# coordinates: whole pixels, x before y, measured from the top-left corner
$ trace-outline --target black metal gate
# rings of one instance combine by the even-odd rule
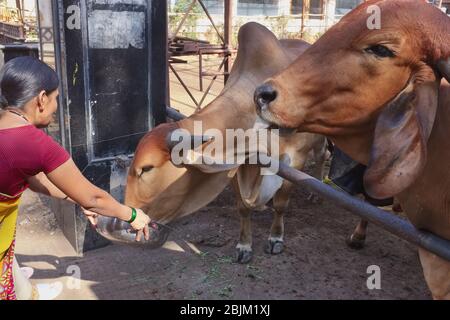
[[[64,0],[53,2],[53,25],[55,45],[55,63],[62,82],[59,105],[60,119],[57,134],[65,148],[70,151],[76,164],[93,183],[111,193],[121,200],[127,163],[135,149],[140,138],[155,125],[165,121],[167,97],[167,6],[166,1],[128,0]],[[60,225],[68,239],[79,253],[105,245],[108,242],[88,227],[82,213],[75,206],[60,202],[54,202],[54,208]]]

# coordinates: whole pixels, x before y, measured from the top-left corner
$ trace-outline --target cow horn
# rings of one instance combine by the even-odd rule
[[[191,142],[190,144],[191,148],[195,148],[202,144],[213,140],[215,138],[211,136],[202,135],[198,136],[199,135],[190,135],[180,136],[178,140],[175,140],[172,136],[173,131],[167,134],[166,139],[166,144],[169,151],[171,151],[175,146],[181,142],[186,138],[190,138]]]
[[[438,69],[440,72],[449,83],[450,81],[450,58],[445,59],[447,60],[441,59],[443,60],[438,61],[437,65]]]

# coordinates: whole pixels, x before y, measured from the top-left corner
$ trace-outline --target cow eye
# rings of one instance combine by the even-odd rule
[[[365,49],[366,52],[377,55],[377,56],[385,58],[388,57],[395,57],[395,53],[391,50],[385,46],[381,45],[373,45],[375,46],[371,46]]]
[[[141,170],[142,170],[140,175],[141,175],[152,170],[153,168],[153,166],[144,166],[146,167],[142,167]]]

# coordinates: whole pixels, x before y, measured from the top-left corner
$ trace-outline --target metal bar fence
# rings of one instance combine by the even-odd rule
[[[297,185],[307,187],[336,204],[365,219],[381,227],[399,237],[425,249],[449,261],[450,261],[450,241],[439,237],[429,232],[417,229],[409,222],[395,215],[380,209],[341,191],[336,190],[316,179],[300,171],[294,169],[282,163],[279,163],[279,169],[277,173],[279,176]]]
[[[337,190],[302,172],[292,168],[281,162],[276,163],[272,162],[271,166],[279,168],[277,174],[281,177],[299,186],[306,187],[322,196],[332,201],[337,205],[344,208],[360,217],[381,227],[391,233],[407,241],[425,249],[449,261],[450,261],[450,241],[439,237],[429,232],[415,228],[410,222],[386,211],[382,210],[348,194]],[[177,121],[187,117],[172,108],[167,107],[167,112],[169,117]]]

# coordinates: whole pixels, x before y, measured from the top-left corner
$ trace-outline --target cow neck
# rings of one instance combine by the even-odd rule
[[[369,135],[360,135],[356,136],[350,135],[348,136],[328,136],[329,139],[340,149],[350,157],[354,160],[362,164],[367,165],[369,161],[370,157],[370,153],[372,142],[372,138],[369,137]]]

